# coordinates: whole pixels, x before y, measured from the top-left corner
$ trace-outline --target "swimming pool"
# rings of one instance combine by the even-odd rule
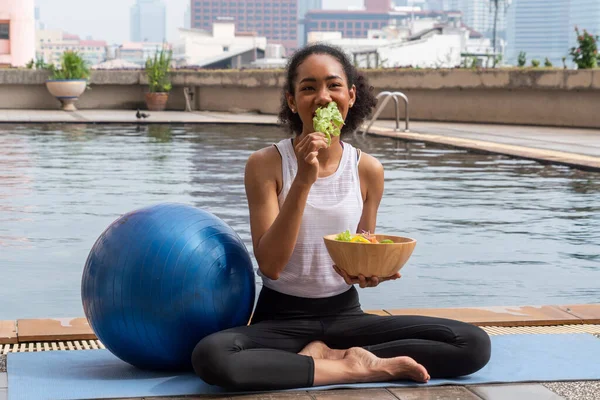
[[[364,308],[438,307],[591,303],[600,301],[600,174],[533,162],[384,138],[356,136],[345,139],[381,159],[386,171],[386,188],[378,219],[378,230],[414,237],[419,242],[399,281],[360,291]],[[224,219],[238,232],[252,252],[243,181],[244,163],[251,152],[288,136],[275,127],[247,125],[27,125],[0,125],[0,319],[84,316],[80,299],[80,276],[89,250],[100,233],[119,215],[150,204],[171,201],[183,202],[207,209]]]

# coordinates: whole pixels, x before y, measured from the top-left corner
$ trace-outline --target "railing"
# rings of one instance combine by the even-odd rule
[[[400,111],[398,97],[402,98],[405,103],[405,127],[404,131],[409,133],[409,106],[408,99],[406,95],[400,92],[395,92],[385,91],[380,93],[376,96],[378,100],[382,97],[384,97],[383,102],[377,107],[374,115],[370,121],[367,127],[363,132],[363,135],[367,133],[379,116],[391,98],[395,103],[395,114],[396,126],[395,131],[398,131],[400,128],[400,124],[399,117]]]

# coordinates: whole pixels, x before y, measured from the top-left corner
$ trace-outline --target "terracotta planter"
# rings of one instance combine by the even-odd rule
[[[148,110],[153,111],[165,111],[166,105],[168,99],[169,93],[165,92],[157,92],[155,93],[146,93],[146,102]]]
[[[77,109],[74,104],[85,90],[87,85],[87,81],[83,79],[79,80],[46,80],[46,86],[48,91],[60,101],[62,105],[62,110],[67,111],[76,111]]]

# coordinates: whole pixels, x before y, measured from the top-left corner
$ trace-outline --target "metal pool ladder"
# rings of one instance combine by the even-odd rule
[[[384,91],[375,96],[378,100],[382,97],[384,97],[383,103],[379,104],[374,115],[370,121],[367,127],[363,132],[363,135],[367,133],[373,124],[377,119],[391,98],[395,103],[395,114],[396,126],[395,131],[398,131],[400,129],[399,124],[399,113],[400,113],[398,97],[402,98],[405,103],[405,127],[404,132],[409,132],[409,104],[407,96],[401,92],[395,91],[396,92]]]

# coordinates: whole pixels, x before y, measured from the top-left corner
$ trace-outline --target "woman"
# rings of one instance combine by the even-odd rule
[[[350,277],[333,265],[322,240],[323,235],[349,230],[375,232],[377,210],[382,197],[384,181],[382,165],[373,157],[334,137],[329,144],[323,133],[314,132],[312,119],[317,108],[336,102],[345,121],[341,134],[354,131],[370,113],[376,102],[367,83],[340,50],[326,45],[314,45],[297,51],[289,62],[280,119],[296,136],[251,154],[246,166],[245,181],[254,251],[263,285],[250,325],[221,331],[204,338],[195,348],[192,358],[195,372],[207,383],[238,390],[272,390],[346,383],[410,379],[419,382],[426,382],[431,378],[454,377],[470,374],[482,368],[490,359],[490,341],[488,335],[476,326],[451,320],[418,316],[380,316],[363,313],[355,284],[362,288],[373,287],[385,281],[400,278],[399,274],[389,277]]]

